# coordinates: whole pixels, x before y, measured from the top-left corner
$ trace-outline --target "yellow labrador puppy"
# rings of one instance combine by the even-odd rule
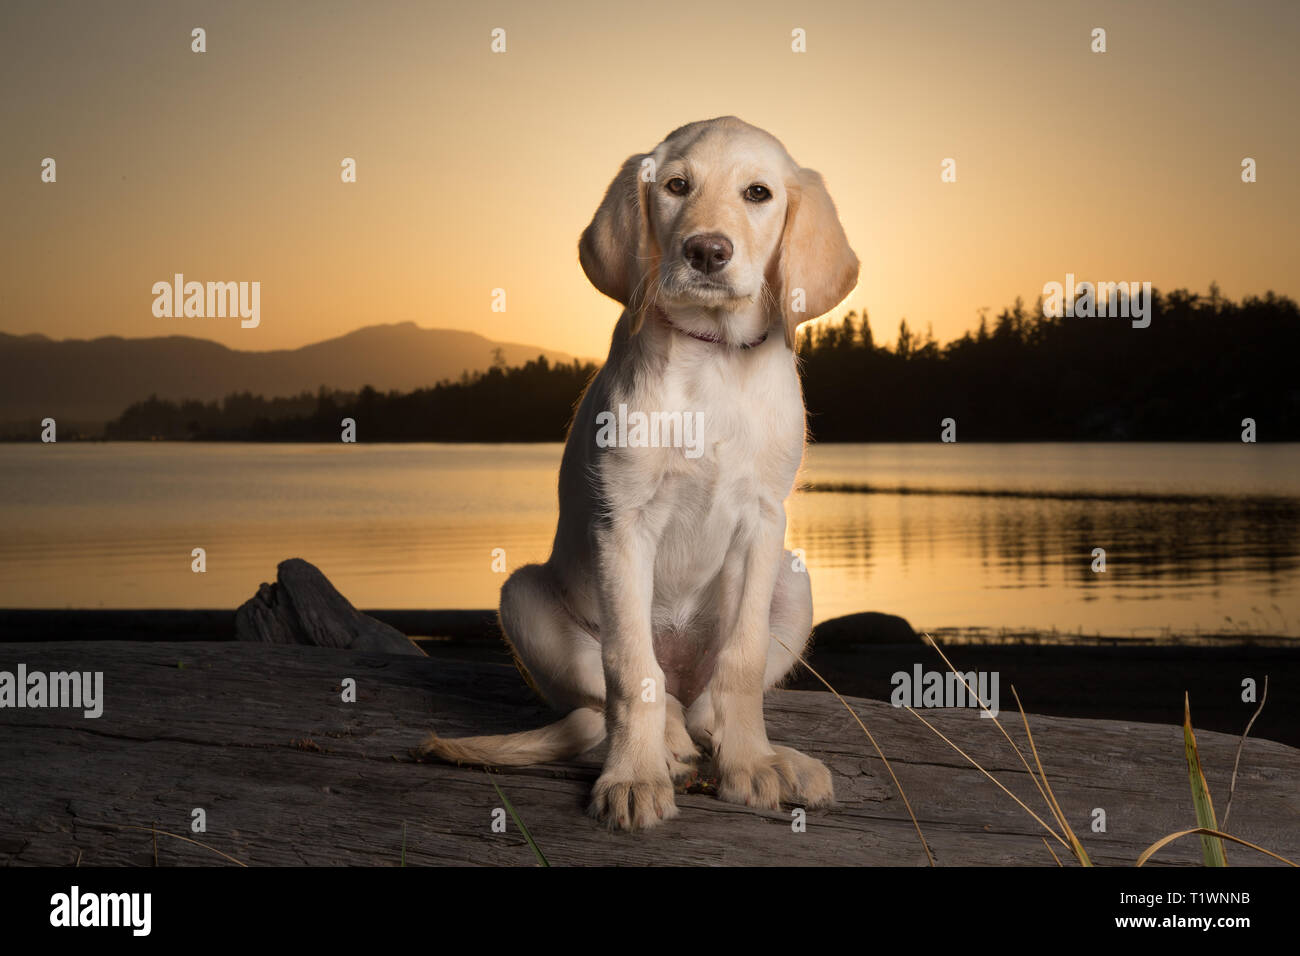
[[[792,347],[797,324],[833,309],[857,284],[858,265],[819,173],[798,166],[775,137],[731,116],[681,126],[650,152],[626,160],[578,245],[581,264],[594,287],[625,305],[606,362],[586,391],[568,436],[559,477],[559,522],[550,560],[518,569],[503,586],[499,617],[508,640],[536,689],[567,717],[539,730],[501,736],[425,740],[421,752],[454,762],[518,766],[575,756],[609,738],[608,756],[593,791],[591,813],[615,827],[644,829],[676,814],[674,783],[698,756],[697,743],[711,750],[722,800],[773,809],[782,801],[816,807],[833,801],[831,774],[820,761],[768,740],[763,716],[763,692],[782,680],[806,645],[812,622],[810,579],[784,547],[785,510],[805,446],[805,410]]]

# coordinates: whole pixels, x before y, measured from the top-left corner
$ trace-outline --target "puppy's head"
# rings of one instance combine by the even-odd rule
[[[788,347],[792,348],[797,325],[826,313],[853,291],[859,268],[820,174],[797,165],[775,137],[732,116],[689,124],[674,131],[650,153],[632,155],[624,163],[579,242],[580,262],[595,288],[635,310],[634,332],[652,306],[669,311],[687,307],[721,316],[764,304],[771,323],[782,323]]]

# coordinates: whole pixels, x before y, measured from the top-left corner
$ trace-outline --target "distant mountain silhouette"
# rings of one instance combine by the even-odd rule
[[[238,351],[208,340],[185,336],[128,339],[114,336],[88,340],[53,340],[41,335],[0,335],[0,424],[27,422],[50,416],[65,424],[97,425],[119,416],[128,405],[156,394],[161,399],[217,399],[237,391],[269,396],[290,396],[324,387],[356,391],[366,384],[382,390],[412,390],[492,366],[496,348],[507,365],[520,365],[543,354],[552,362],[573,360],[568,354],[534,346],[496,342],[469,331],[421,328],[411,322],[372,326],[297,349],[260,352]]]

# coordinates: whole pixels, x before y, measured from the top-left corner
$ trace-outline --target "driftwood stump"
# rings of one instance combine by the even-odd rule
[[[400,631],[356,610],[315,566],[299,557],[279,563],[276,584],[261,583],[257,594],[235,611],[236,636],[238,640],[278,644],[302,644],[367,652],[422,655],[421,651]]]

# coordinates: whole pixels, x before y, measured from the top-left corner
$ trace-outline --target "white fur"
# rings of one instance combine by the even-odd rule
[[[631,157],[612,185],[580,247],[583,265],[597,287],[626,303],[606,362],[583,396],[566,443],[559,479],[560,517],[551,558],[518,570],[504,586],[500,613],[504,632],[535,686],[550,704],[571,714],[559,723],[526,734],[449,740],[431,736],[422,750],[447,760],[518,765],[574,755],[610,736],[609,754],[593,792],[591,813],[615,826],[640,829],[675,815],[673,779],[687,771],[699,744],[711,749],[722,799],[773,808],[782,800],[816,806],[832,801],[831,775],[819,761],[768,741],[762,711],[763,692],[786,675],[807,641],[812,621],[810,581],[784,549],[785,500],[793,488],[805,442],[805,413],[791,342],[796,323],[819,314],[790,314],[792,274],[806,297],[824,312],[851,291],[858,267],[816,173],[799,168],[774,138],[732,117],[683,126],[652,151],[657,177],[648,183],[628,174],[643,169],[642,156]],[[703,413],[703,455],[691,458],[675,447],[599,447],[597,416],[622,404],[634,411]],[[732,260],[711,278],[693,271],[682,254],[684,240],[698,234],[725,235],[733,247]],[[757,204],[744,197],[754,181],[768,186],[773,198]],[[687,179],[691,192],[679,197],[663,187],[673,175]],[[700,341],[684,330],[722,340]]]

